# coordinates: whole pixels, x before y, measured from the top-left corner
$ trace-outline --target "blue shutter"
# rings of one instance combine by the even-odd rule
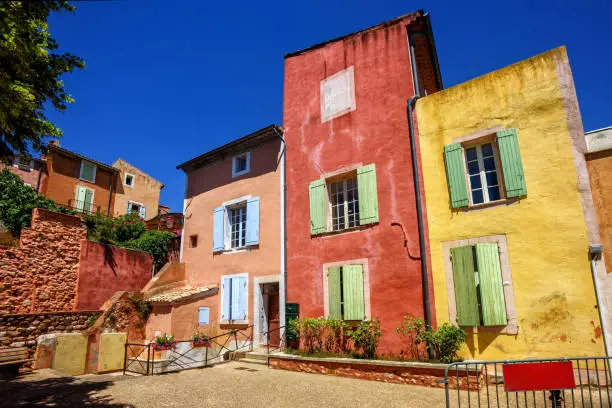
[[[210,322],[209,316],[210,314],[210,308],[208,307],[199,307],[198,312],[198,324],[201,325],[208,325]]]
[[[141,205],[140,210],[140,217],[144,220],[146,220],[146,209],[144,205]]]
[[[259,217],[260,197],[254,197],[247,200],[247,204],[246,233],[246,245],[259,245]]]
[[[225,219],[224,215],[225,209],[224,207],[219,207],[214,210],[213,245],[213,252],[224,250],[224,229]]]
[[[230,307],[232,295],[232,291],[231,278],[222,278],[222,303],[221,320],[230,320]]]
[[[232,277],[231,291],[232,295],[231,314],[231,320],[245,320],[247,313],[247,277]]]

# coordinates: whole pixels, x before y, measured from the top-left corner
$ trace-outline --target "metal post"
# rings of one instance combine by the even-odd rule
[[[123,374],[125,377],[126,373],[127,359],[128,348],[128,344],[126,341],[125,347],[124,358],[124,363]]]
[[[147,366],[146,373],[147,377],[149,375],[150,367],[150,359],[151,345],[150,342],[147,346]],[[153,356],[153,361],[154,359],[154,354]]]
[[[208,351],[209,347],[207,346],[206,345],[205,356],[205,366],[203,367],[207,367],[208,355]]]

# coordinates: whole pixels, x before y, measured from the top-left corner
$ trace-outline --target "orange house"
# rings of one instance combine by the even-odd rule
[[[147,338],[164,333],[175,335],[176,340],[188,340],[195,331],[216,335],[227,329],[253,327],[255,346],[268,344],[275,345],[280,341],[280,320],[283,307],[281,216],[281,180],[283,157],[282,129],[276,125],[271,125],[197,157],[178,166],[187,175],[184,208],[183,241],[181,251],[182,264],[161,270],[156,277],[167,289],[150,297],[153,309],[147,325]]]

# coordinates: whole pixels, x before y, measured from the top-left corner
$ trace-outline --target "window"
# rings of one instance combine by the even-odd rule
[[[526,196],[527,192],[517,133],[516,129],[504,129],[491,134],[489,129],[461,138],[463,141],[444,146],[444,155],[451,208],[460,208],[497,201],[509,198]]]
[[[80,175],[80,179],[94,183],[95,183],[97,167],[96,165],[90,162],[83,160],[81,162]]]
[[[75,203],[74,207],[78,212],[89,213],[94,213],[93,208],[94,190],[85,187],[79,186],[77,189]]]
[[[451,321],[456,322],[461,326],[478,328],[485,331],[487,327],[495,327],[497,331],[508,333],[517,333],[518,329],[507,251],[506,239],[504,235],[498,235],[443,243],[444,255],[450,260],[446,265],[446,279],[453,283],[446,288],[449,300],[449,312]]]
[[[208,325],[210,322],[210,308],[208,307],[199,307],[198,312],[198,324],[201,325]]]
[[[328,313],[329,317],[338,319],[349,320],[363,320],[366,316],[365,309],[363,265],[345,265],[329,267],[327,271]]]
[[[501,196],[496,155],[494,152],[495,147],[492,142],[475,146],[465,149],[465,160],[467,169],[471,200],[471,204],[477,204],[486,203],[499,200]]]
[[[347,179],[336,182],[330,183],[329,188],[330,196],[331,212],[332,230],[336,231],[357,226],[359,226],[359,209],[358,200],[357,177]]]
[[[230,239],[230,248],[238,248],[246,246],[246,218],[247,212],[246,203],[243,205],[229,209]]]
[[[250,152],[246,152],[246,153],[239,155],[233,157],[232,162],[232,177],[236,177],[248,173],[250,170]]]
[[[356,109],[354,79],[354,69],[352,66],[321,81],[320,86],[321,119],[322,123],[343,115]]]
[[[128,186],[129,187],[133,187],[134,185],[134,177],[133,175],[129,173],[125,173],[124,181],[124,185]]]
[[[311,235],[315,235],[332,231],[339,231],[364,225],[377,223],[379,221],[378,212],[376,169],[374,164],[359,167],[354,171],[328,179],[321,179],[311,182],[309,188]]]
[[[20,155],[22,156],[15,156],[13,160],[13,163],[14,167],[18,167],[19,169],[27,171],[31,171],[34,167],[34,161],[28,157],[24,155]]]
[[[223,321],[230,321],[234,322],[247,320],[248,312],[248,274],[243,274],[231,275],[222,277],[222,289],[221,300],[222,304],[221,319]]]
[[[138,213],[141,218],[145,220],[146,214],[146,210],[145,206],[141,203],[130,201],[128,201],[127,208],[127,214],[134,213]]]
[[[252,197],[246,196],[224,203],[222,206],[215,209],[213,215],[213,252],[227,251],[231,251],[259,244],[259,209],[260,201],[259,197]]]
[[[192,248],[196,248],[198,243],[198,235],[191,235],[190,238],[190,247]]]

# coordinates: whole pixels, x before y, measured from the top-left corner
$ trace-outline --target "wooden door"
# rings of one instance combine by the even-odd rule
[[[272,293],[268,293],[269,298],[268,311],[267,315],[268,317],[268,329],[269,333],[268,338],[268,347],[280,347],[280,329],[279,331],[280,323],[279,296],[279,292],[274,292]]]

